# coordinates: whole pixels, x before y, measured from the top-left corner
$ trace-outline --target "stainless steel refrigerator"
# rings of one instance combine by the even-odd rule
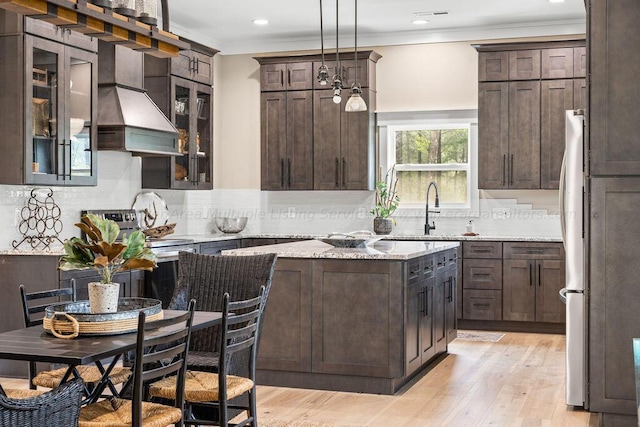
[[[585,402],[586,379],[585,362],[586,355],[585,346],[586,338],[584,289],[585,291],[584,234],[584,225],[583,208],[585,175],[584,170],[584,114],[582,110],[567,110],[566,118],[565,152],[562,165],[559,196],[562,234],[566,256],[566,286],[560,292],[560,297],[566,304],[566,405],[584,406]]]

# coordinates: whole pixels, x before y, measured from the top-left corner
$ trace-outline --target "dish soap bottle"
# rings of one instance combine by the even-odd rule
[[[466,226],[466,232],[471,233],[475,232],[474,231],[474,229],[473,220],[470,220]]]

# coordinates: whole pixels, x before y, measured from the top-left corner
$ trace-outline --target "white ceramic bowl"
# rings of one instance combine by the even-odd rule
[[[216,227],[223,233],[238,233],[242,231],[245,227],[247,222],[248,217],[216,217],[215,220]]]

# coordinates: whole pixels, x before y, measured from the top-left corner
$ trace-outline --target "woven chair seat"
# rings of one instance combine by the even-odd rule
[[[53,370],[41,372],[33,378],[32,383],[37,386],[52,388],[58,387],[68,368],[61,368]],[[97,383],[102,378],[102,374],[96,366],[84,365],[75,367],[85,383]],[[131,374],[131,369],[126,367],[114,367],[110,374],[109,379],[114,384],[120,384],[126,382]]]
[[[113,398],[94,403],[81,408],[78,427],[132,427],[132,401],[124,399]],[[181,409],[156,403],[146,402],[142,402],[142,417],[144,421],[144,427],[164,427],[179,422],[182,418],[182,413]]]
[[[191,402],[210,402],[219,400],[218,374],[209,372],[191,371],[187,371],[185,383],[185,400]],[[247,378],[230,375],[227,375],[227,401],[245,393],[254,387],[254,382]],[[154,397],[169,399],[175,399],[176,380],[175,377],[169,377],[152,384],[149,390],[149,394]]]
[[[41,390],[19,389],[4,389],[6,396],[11,399],[24,399],[33,397],[38,396],[46,392],[45,390]]]

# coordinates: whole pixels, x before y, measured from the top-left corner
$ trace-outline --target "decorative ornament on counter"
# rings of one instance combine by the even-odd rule
[[[63,227],[61,220],[61,211],[59,207],[55,202],[53,198],[53,189],[32,189],[26,204],[20,212],[20,221],[18,228],[23,236],[22,240],[18,243],[15,239],[12,243],[13,248],[16,249],[25,242],[30,245],[32,250],[50,250],[53,243],[57,242],[63,244],[59,237]]]
[[[156,193],[152,191],[144,191],[137,194],[132,207],[136,212],[138,223],[144,234],[151,238],[160,238],[173,233],[176,223],[168,224],[169,216],[169,211],[166,203],[164,199]]]

